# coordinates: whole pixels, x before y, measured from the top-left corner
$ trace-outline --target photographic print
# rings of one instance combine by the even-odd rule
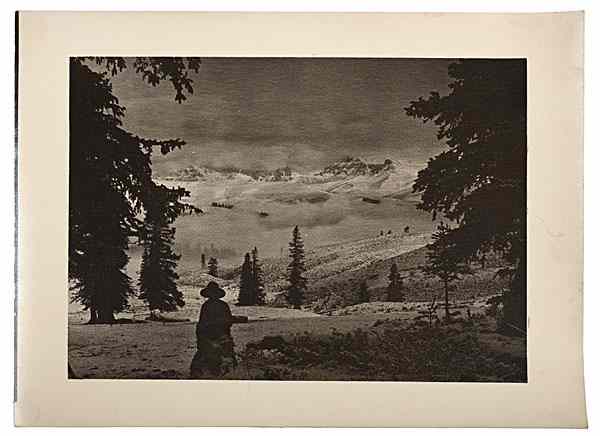
[[[527,178],[527,61],[520,58],[459,59],[413,58],[70,57],[69,62],[69,242],[68,373],[70,379],[175,379],[527,383],[527,358],[526,182]]]

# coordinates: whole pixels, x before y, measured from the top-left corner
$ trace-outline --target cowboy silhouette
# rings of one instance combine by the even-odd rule
[[[231,325],[237,322],[246,322],[247,318],[233,316],[228,304],[220,299],[225,296],[225,292],[216,282],[211,281],[199,294],[208,299],[202,306],[196,329],[197,351],[191,363],[191,378],[200,378],[217,377],[222,375],[237,364],[234,351],[234,343],[231,333]]]

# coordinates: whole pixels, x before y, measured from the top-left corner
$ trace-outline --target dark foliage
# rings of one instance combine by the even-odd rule
[[[404,328],[388,327],[384,324],[380,328],[342,333],[335,331],[327,335],[299,335],[287,340],[281,337],[265,337],[260,343],[248,344],[245,357],[248,367],[256,367],[258,371],[254,377],[258,379],[309,380],[315,376],[322,380],[368,380],[450,382],[527,382],[527,367],[524,343],[522,355],[502,353],[492,349],[482,341],[482,333],[475,327],[466,327],[463,331],[444,326],[422,328],[414,326]],[[262,350],[267,350],[273,357],[268,361],[264,360]]]
[[[258,250],[256,246],[252,251],[252,273],[254,293],[255,304],[260,305],[264,305],[266,301],[266,297],[263,277],[262,266],[259,260],[258,255]]]
[[[70,102],[69,245],[69,276],[74,292],[73,299],[80,302],[90,310],[90,322],[114,322],[114,315],[127,307],[129,297],[133,292],[130,279],[124,271],[129,258],[126,252],[130,235],[139,237],[144,225],[138,217],[153,200],[153,195],[160,190],[168,190],[171,200],[161,212],[170,218],[187,209],[196,209],[179,202],[190,193],[181,188],[158,188],[152,179],[151,158],[153,150],[158,147],[163,155],[185,144],[181,139],[164,140],[144,139],[125,131],[121,126],[125,110],[113,93],[109,78],[128,66],[124,58],[70,58]],[[176,101],[184,100],[184,92],[191,92],[191,81],[180,61],[169,58],[138,58],[133,65],[144,79],[155,85],[161,80],[171,80],[176,91]],[[86,63],[86,59],[106,68],[107,72],[94,72]],[[197,67],[197,60],[190,60],[190,67]]]
[[[238,305],[243,306],[250,306],[256,304],[255,291],[253,279],[252,262],[249,253],[246,253],[241,269],[240,278],[240,286],[238,300]]]
[[[431,120],[438,126],[438,139],[446,142],[448,150],[429,160],[427,167],[419,172],[412,191],[421,193],[420,209],[432,212],[434,219],[439,212],[456,225],[442,237],[451,245],[456,246],[464,259],[473,259],[478,253],[494,250],[502,253],[518,270],[505,303],[507,321],[524,330],[526,323],[526,156],[527,152],[526,123],[526,61],[517,59],[491,60],[470,59],[449,65],[450,93],[444,97],[433,91],[427,99],[419,98],[406,108],[407,114],[427,122]]]
[[[368,303],[370,300],[370,295],[367,283],[366,281],[362,281],[359,287],[358,294],[358,303]]]
[[[209,274],[214,277],[218,277],[218,260],[214,257],[210,257],[208,263],[208,274]]]
[[[258,257],[258,250],[255,246],[251,253],[246,253],[240,272],[240,289],[238,301],[238,305],[245,306],[264,305],[266,300],[263,278],[262,267]]]
[[[294,308],[299,309],[304,301],[307,281],[303,274],[305,273],[304,252],[304,245],[298,226],[295,226],[292,236],[292,240],[289,244],[289,250],[290,262],[287,269],[288,273],[288,280],[289,284],[286,297],[287,302]]]
[[[443,284],[444,294],[445,314],[446,320],[450,320],[449,301],[449,293],[451,283],[460,279],[463,275],[472,273],[467,264],[463,262],[463,258],[461,255],[461,246],[446,237],[447,233],[451,231],[450,227],[446,224],[440,223],[432,236],[433,242],[428,245],[428,263],[423,266],[423,270],[425,273],[439,278]]]
[[[230,204],[223,203],[217,202],[212,202],[211,205],[213,207],[217,207],[221,208],[232,209],[234,206]]]
[[[144,248],[141,264],[139,283],[139,298],[147,302],[150,310],[171,311],[184,306],[183,294],[178,290],[176,281],[179,277],[176,272],[177,261],[181,258],[178,254],[174,253],[172,248],[174,241],[175,229],[170,225],[176,214],[170,217],[164,213],[168,208],[167,204],[173,200],[173,191],[163,186],[156,186],[157,191],[151,196],[151,201],[147,202],[142,241]]]
[[[393,262],[390,268],[390,272],[388,277],[389,283],[387,289],[387,301],[397,302],[401,302],[405,300],[405,297],[403,293],[403,286],[404,288],[403,279],[398,270],[397,263]]]
[[[202,61],[198,58],[156,57],[136,57],[133,64],[135,71],[142,76],[143,80],[155,87],[162,81],[167,80],[171,82],[175,92],[175,100],[179,103],[187,99],[186,94],[193,94],[193,81],[189,76],[190,71],[198,72]],[[123,57],[89,57],[87,58],[82,58],[95,62],[98,66],[102,67],[113,76],[120,72],[129,66]]]

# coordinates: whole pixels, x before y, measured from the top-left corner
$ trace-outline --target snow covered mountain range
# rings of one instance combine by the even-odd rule
[[[213,185],[219,184],[234,185],[240,185],[264,182],[290,182],[309,185],[319,185],[318,189],[329,193],[340,192],[382,196],[401,195],[408,193],[416,175],[416,169],[391,159],[386,159],[382,162],[376,163],[369,162],[357,157],[348,156],[325,167],[321,171],[305,174],[296,172],[289,167],[278,168],[271,170],[248,170],[231,167],[190,166],[181,169],[161,179],[173,182],[200,182]]]

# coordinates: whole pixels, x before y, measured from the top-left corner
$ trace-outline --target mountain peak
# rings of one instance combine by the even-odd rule
[[[195,181],[216,182],[230,180],[235,180],[239,182],[266,181],[287,181],[293,179],[293,171],[289,166],[277,168],[272,170],[257,169],[257,170],[239,168],[234,166],[224,166],[220,167],[207,165],[203,166],[198,166],[193,165],[173,171],[163,178],[167,180],[184,181],[191,182]]]
[[[388,158],[382,163],[368,163],[357,157],[347,156],[338,161],[325,167],[324,169],[317,173],[317,175],[328,177],[350,177],[370,175],[379,175],[385,172],[393,170],[395,168],[395,164],[393,160]]]

